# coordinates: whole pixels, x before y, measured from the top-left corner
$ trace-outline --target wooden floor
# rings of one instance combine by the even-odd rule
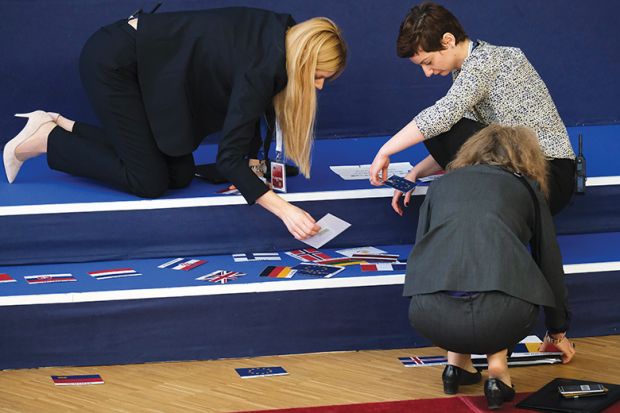
[[[265,409],[444,397],[441,386],[441,367],[403,368],[397,357],[416,355],[442,355],[442,351],[436,348],[417,348],[393,350],[328,353],[208,361],[72,368],[48,368],[8,371],[0,371],[0,412],[132,412],[230,412]],[[571,364],[515,368],[511,371],[518,393],[534,391],[555,377],[563,377],[620,383],[620,335],[603,337],[576,339],[577,356]],[[100,374],[105,381],[103,385],[79,386],[55,386],[50,379],[50,375],[75,375],[80,374]],[[286,376],[246,379],[240,379],[234,369],[240,367],[257,367],[262,366],[282,366],[291,373]],[[461,387],[463,394],[482,394],[482,385]]]

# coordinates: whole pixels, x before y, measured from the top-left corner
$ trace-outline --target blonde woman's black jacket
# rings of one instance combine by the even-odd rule
[[[446,291],[483,292],[488,291],[499,291],[537,305],[544,305],[547,328],[552,332],[568,330],[568,302],[561,256],[551,215],[543,195],[535,188],[540,211],[540,228],[539,235],[540,255],[538,267],[527,248],[532,238],[535,218],[535,206],[528,189],[511,173],[494,166],[476,165],[451,171],[432,184],[421,207],[415,245],[408,259],[404,295],[408,296]],[[536,184],[530,180],[531,187],[537,188]]]
[[[160,150],[170,156],[186,155],[196,149],[206,135],[221,130],[217,161],[217,166],[221,173],[234,183],[250,204],[268,190],[247,166],[247,156],[256,154],[260,120],[272,105],[272,98],[287,85],[285,39],[286,30],[295,23],[290,15],[249,8],[225,8],[208,10],[150,14],[140,15],[137,36],[137,54],[138,76],[147,115],[155,139]]]

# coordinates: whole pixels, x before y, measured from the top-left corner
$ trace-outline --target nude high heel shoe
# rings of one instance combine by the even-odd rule
[[[42,124],[52,121],[53,119],[46,111],[38,110],[30,113],[20,114],[15,114],[16,117],[28,118],[28,120],[24,128],[12,139],[5,145],[3,153],[3,158],[6,175],[9,183],[13,183],[23,163],[23,162],[17,159],[15,155],[16,148],[34,134]]]

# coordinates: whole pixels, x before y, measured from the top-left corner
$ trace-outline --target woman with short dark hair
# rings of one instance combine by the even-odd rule
[[[397,54],[421,66],[427,78],[433,75],[452,75],[453,83],[446,95],[431,106],[425,109],[386,143],[377,153],[370,169],[371,181],[374,185],[381,185],[386,176],[390,156],[408,147],[423,142],[431,155],[414,166],[406,178],[413,181],[442,169],[452,160],[460,147],[469,137],[492,122],[508,126],[527,126],[535,131],[545,156],[549,162],[550,175],[549,186],[550,190],[549,203],[552,214],[557,213],[568,204],[573,194],[575,170],[574,161],[575,157],[566,129],[544,82],[519,48],[495,46],[483,41],[470,39],[455,16],[444,7],[427,1],[412,8],[401,25],[397,43]],[[391,204],[397,213],[402,214],[399,200],[403,194],[396,190]],[[405,205],[410,202],[410,194],[405,194]]]

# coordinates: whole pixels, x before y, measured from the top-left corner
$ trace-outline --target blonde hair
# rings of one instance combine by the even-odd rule
[[[548,164],[541,149],[535,132],[530,128],[518,126],[511,127],[492,124],[475,134],[464,143],[453,160],[446,169],[451,170],[473,165],[484,164],[500,166],[512,171],[520,173],[537,181],[543,194],[548,198]]]
[[[286,64],[288,80],[287,86],[274,98],[274,106],[276,114],[283,136],[286,156],[297,164],[302,174],[308,178],[310,174],[310,160],[316,111],[316,91],[314,82],[316,70],[336,73],[330,79],[338,77],[344,69],[346,60],[347,49],[339,28],[329,18],[317,17],[292,26],[286,33]]]

